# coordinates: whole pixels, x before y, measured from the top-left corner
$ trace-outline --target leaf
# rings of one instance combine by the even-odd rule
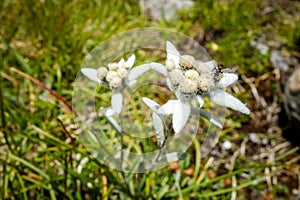
[[[135,80],[137,78],[149,70],[150,70],[150,65],[149,63],[147,64],[140,65],[130,70],[128,76],[128,80],[131,81]]]
[[[97,74],[97,70],[92,68],[81,68],[81,71],[83,75],[84,75],[91,80],[99,84],[100,84],[99,78],[98,78]]]
[[[155,131],[158,144],[159,147],[161,147],[163,143],[164,139],[164,126],[163,121],[159,115],[157,113],[153,112],[152,115],[153,124]]]
[[[250,110],[239,100],[233,96],[229,94],[228,93],[218,89],[213,89],[209,94],[212,101],[217,104],[223,106],[236,110],[245,114],[250,114]]]
[[[10,51],[13,53],[16,58],[16,59],[24,69],[25,72],[31,75],[33,74],[33,71],[29,64],[25,61],[24,57],[16,50],[12,48],[10,48]]]
[[[112,108],[117,114],[121,113],[123,101],[123,97],[121,93],[119,92],[113,92],[112,98],[111,100]]]
[[[190,104],[187,101],[187,103],[179,101],[177,101],[175,106],[174,108],[173,115],[172,119],[173,127],[175,134],[179,133],[185,125],[189,118],[191,110]]]
[[[216,87],[223,88],[224,88],[234,83],[238,80],[238,76],[236,74],[230,73],[223,73],[223,76],[216,85]]]
[[[167,41],[166,43],[167,59],[169,60],[173,60],[174,63],[176,67],[177,68],[181,67],[179,66],[180,54],[176,48],[171,42]]]

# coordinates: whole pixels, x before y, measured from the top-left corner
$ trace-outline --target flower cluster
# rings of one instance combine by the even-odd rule
[[[238,75],[231,73],[227,73],[231,70],[225,69],[221,66],[218,66],[214,60],[206,62],[200,60],[196,60],[192,55],[181,55],[177,50],[173,44],[167,41],[166,44],[167,55],[166,66],[168,73],[167,81],[170,89],[175,93],[177,100],[170,100],[158,109],[158,113],[162,115],[173,115],[172,122],[175,133],[179,133],[185,125],[192,111],[190,103],[190,99],[196,98],[200,105],[200,109],[204,103],[204,97],[207,97],[217,104],[223,106],[231,108],[246,114],[250,114],[250,110],[244,104],[234,97],[221,89],[232,84],[238,80]]]
[[[214,60],[206,62],[200,60],[196,60],[192,55],[181,55],[172,43],[167,40],[166,45],[167,57],[165,65],[153,62],[145,64],[132,68],[135,61],[135,55],[133,54],[129,57],[127,61],[122,58],[119,62],[107,64],[107,67],[101,67],[97,69],[87,68],[82,68],[81,72],[91,80],[100,84],[108,84],[112,91],[112,100],[111,98],[112,109],[108,109],[107,112],[110,116],[121,113],[123,100],[122,93],[123,89],[131,86],[136,83],[136,79],[148,70],[152,69],[157,71],[165,76],[169,89],[176,94],[177,99],[169,100],[165,104],[161,105],[145,97],[142,98],[144,102],[153,112],[153,122],[157,137],[161,139],[158,143],[162,144],[163,134],[163,124],[167,115],[172,115],[172,121],[174,132],[179,133],[185,125],[189,118],[190,114],[196,113],[209,120],[219,127],[223,126],[219,121],[207,112],[201,109],[204,103],[205,96],[218,105],[228,107],[246,114],[250,114],[250,110],[242,102],[221,89],[232,84],[238,80],[237,74],[230,73],[230,69],[223,69],[223,66],[217,64]],[[192,108],[191,103],[192,98],[198,101],[200,109]]]
[[[133,53],[128,59],[126,62],[123,58],[117,63],[110,63],[108,64],[108,68],[104,67],[103,66],[97,69],[97,75],[100,81],[108,83],[108,84],[112,90],[121,90],[127,85],[127,81],[128,69],[130,69],[133,65],[135,60],[135,56]]]
[[[167,60],[167,66],[169,73],[169,77],[173,87],[182,97],[187,98],[195,97],[198,94],[204,94],[211,90],[215,86],[215,82],[221,74],[217,70],[211,69],[212,68],[199,60],[195,60],[195,58],[189,55],[181,55],[179,63],[180,68],[175,68],[175,65],[173,64],[173,60]]]
[[[112,114],[118,114],[121,112],[122,106],[122,101],[123,97],[122,94],[122,90],[126,87],[131,85],[134,80],[130,79],[129,75],[129,71],[132,66],[134,65],[136,57],[133,53],[128,59],[126,62],[124,58],[122,58],[117,64],[116,62],[108,64],[108,68],[103,66],[98,68],[97,70],[92,68],[83,68],[82,67],[81,72],[91,80],[101,85],[102,84],[108,84],[112,90],[113,93],[111,101],[112,105],[112,110],[113,110]]]
[[[151,69],[157,71],[161,73],[165,76],[167,75],[167,71],[164,66],[158,63],[151,63],[143,64],[132,69],[136,58],[133,53],[126,61],[123,57],[119,62],[108,63],[107,67],[102,66],[97,69],[91,68],[81,68],[81,72],[87,77],[91,80],[101,85],[107,85],[111,88],[112,92],[112,96],[111,101],[112,109],[108,109],[107,112],[111,116],[115,114],[120,114],[122,109],[123,99],[122,92],[125,88],[133,85],[137,82],[136,79],[146,72]]]

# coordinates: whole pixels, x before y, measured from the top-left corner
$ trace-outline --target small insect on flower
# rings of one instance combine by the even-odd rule
[[[215,69],[214,72],[213,77],[214,75],[214,80],[217,81],[219,81],[222,77],[223,79],[223,73],[227,73],[231,72],[231,69],[227,68],[226,67],[225,69],[223,64],[219,64]]]
[[[217,70],[218,68],[219,72],[222,72],[223,68],[224,70],[224,65],[223,64],[219,64],[217,67]]]

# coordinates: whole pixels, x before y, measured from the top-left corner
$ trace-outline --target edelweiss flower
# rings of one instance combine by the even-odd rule
[[[104,84],[105,85],[109,85],[112,91],[112,100],[111,98],[112,110],[113,110],[115,114],[119,114],[121,112],[123,99],[122,92],[124,88],[130,85],[129,77],[127,76],[128,74],[128,70],[134,65],[135,59],[136,59],[134,54],[132,54],[128,59],[126,62],[123,57],[118,63],[110,63],[108,64],[108,68],[104,67],[101,67],[97,69],[89,68],[82,68],[81,71],[83,74],[91,80],[99,84],[100,85]]]
[[[111,100],[112,110],[113,112],[109,111],[110,115],[119,114],[121,113],[123,101],[122,91],[127,87],[129,87],[136,83],[136,78],[137,78],[147,71],[151,69],[158,71],[164,75],[167,76],[167,71],[164,66],[158,63],[150,63],[141,65],[131,69],[135,62],[136,57],[133,53],[126,62],[123,57],[118,63],[109,63],[107,67],[101,67],[97,69],[89,68],[82,68],[81,71],[86,77],[100,85],[107,85],[111,88],[112,92],[112,96]]]
[[[232,84],[238,80],[238,75],[231,73],[227,73],[219,69],[215,61],[204,62],[196,59],[189,55],[180,55],[180,54],[171,42],[167,41],[166,46],[167,56],[166,65],[169,75],[167,82],[170,89],[176,94],[177,100],[170,100],[159,108],[157,111],[160,114],[168,115],[173,114],[172,121],[175,133],[179,133],[187,122],[191,112],[190,99],[196,98],[199,103],[201,108],[204,103],[203,97],[208,97],[213,102],[219,105],[231,108],[246,114],[250,114],[250,110],[239,100],[222,90],[220,90]]]

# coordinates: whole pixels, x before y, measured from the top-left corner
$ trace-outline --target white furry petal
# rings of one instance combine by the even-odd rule
[[[135,54],[132,54],[128,59],[126,63],[127,63],[128,67],[130,68],[134,65],[136,58]]]
[[[157,112],[158,109],[160,105],[154,101],[148,98],[144,97],[142,97],[143,102],[149,107],[152,111]]]
[[[164,126],[162,118],[156,113],[154,112],[153,111],[152,116],[153,124],[155,131],[158,144],[160,147],[163,143],[164,137]]]
[[[98,77],[97,74],[97,70],[92,68],[81,68],[81,70],[82,74],[91,80],[97,83],[100,83],[101,82]]]
[[[130,70],[128,76],[128,80],[130,81],[134,80],[149,70],[150,70],[150,64],[145,64],[138,66]]]
[[[166,67],[163,65],[159,63],[152,62],[151,64],[150,62],[150,68],[164,75],[165,76],[167,76],[168,73]]]
[[[223,76],[216,85],[216,87],[223,88],[224,88],[234,83],[238,80],[238,76],[236,74],[230,73],[223,73]]]
[[[211,71],[217,67],[217,65],[216,61],[212,60],[204,63],[209,67],[209,68]]]
[[[167,58],[168,60],[172,60],[174,63],[176,67],[177,68],[181,67],[179,66],[180,54],[176,48],[171,42],[167,41],[166,44]]]
[[[223,106],[236,110],[245,114],[250,114],[250,112],[249,108],[247,108],[245,104],[244,104],[238,99],[233,96],[222,90],[217,89],[213,89],[209,94],[212,101],[217,104]]]
[[[179,101],[177,101],[175,106],[174,108],[173,115],[172,119],[173,127],[175,134],[179,133],[185,125],[188,120],[189,117],[191,112],[191,108],[189,103],[188,102],[186,103]]]
[[[168,102],[167,102],[160,107],[157,112],[160,114],[164,115],[168,115],[173,114],[173,113],[175,109],[176,104],[177,106],[177,102],[180,100],[168,100]]]
[[[201,109],[204,104],[204,100],[203,97],[202,97],[199,95],[196,96],[198,103],[199,101],[200,107]]]
[[[121,93],[119,92],[113,92],[111,102],[113,111],[116,113],[119,113],[117,114],[121,113],[123,101],[123,97]]]

